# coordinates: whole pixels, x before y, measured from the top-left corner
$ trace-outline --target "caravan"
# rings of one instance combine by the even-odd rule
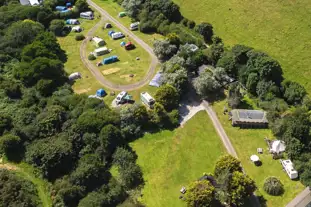
[[[140,95],[141,100],[143,104],[144,104],[150,108],[153,108],[153,106],[155,102],[154,98],[148,93],[146,92],[142,92]]]
[[[114,33],[111,35],[112,39],[116,40],[117,39],[125,37],[123,36],[125,35],[121,32],[118,32]]]
[[[89,11],[85,12],[81,12],[80,15],[81,18],[92,20],[94,19],[94,16],[92,11]]]
[[[294,179],[298,178],[298,172],[294,169],[293,164],[291,161],[292,160],[283,160],[281,159],[280,161],[284,169],[288,175],[290,179]]]
[[[102,48],[95,49],[94,52],[95,56],[97,56],[104,55],[109,53],[109,51],[107,47],[100,47]]]
[[[137,30],[139,26],[140,23],[139,22],[135,22],[135,23],[130,24],[130,30]]]

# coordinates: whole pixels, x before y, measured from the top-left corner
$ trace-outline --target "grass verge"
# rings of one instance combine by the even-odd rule
[[[130,144],[138,155],[137,163],[141,166],[145,182],[142,201],[146,205],[151,207],[174,206],[186,206],[186,204],[178,198],[180,194],[179,191],[182,186],[186,186],[191,182],[198,179],[205,172],[212,172],[215,163],[219,156],[226,152],[214,128],[210,119],[205,111],[201,111],[185,124],[183,128],[179,128],[173,131],[166,130],[153,134],[147,134],[143,137],[135,141]]]
[[[242,163],[243,167],[248,175],[255,180],[258,189],[256,193],[258,196],[262,195],[266,201],[267,206],[275,207],[276,206],[284,206],[294,198],[298,194],[305,188],[299,181],[292,181],[283,170],[279,160],[273,160],[271,154],[268,152],[266,142],[265,144],[264,138],[267,137],[274,139],[270,129],[241,129],[237,127],[232,127],[231,123],[228,119],[228,115],[223,115],[223,109],[226,104],[225,100],[214,104],[213,107],[219,119],[237,152],[238,156]],[[270,176],[274,176],[280,179],[284,186],[285,192],[282,196],[271,196],[264,192],[263,188],[264,180]],[[257,148],[263,148],[265,153],[258,155],[262,162],[262,166],[256,167],[250,160],[250,156],[257,153]]]

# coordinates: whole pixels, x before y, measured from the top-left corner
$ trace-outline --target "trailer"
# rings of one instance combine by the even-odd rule
[[[139,27],[140,22],[137,22],[130,24],[130,30],[137,30]]]
[[[125,37],[123,33],[121,32],[116,32],[111,35],[112,39],[117,40],[115,39],[119,39]]]
[[[116,56],[113,56],[103,59],[102,63],[104,64],[108,64],[118,61],[118,57]]]
[[[94,19],[94,16],[92,11],[87,11],[85,12],[81,12],[80,14],[80,18],[82,18],[92,20]]]

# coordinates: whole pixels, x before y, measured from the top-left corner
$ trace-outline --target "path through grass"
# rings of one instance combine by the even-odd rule
[[[197,180],[205,172],[212,172],[215,163],[219,156],[224,154],[225,150],[220,139],[217,134],[206,112],[202,110],[181,128],[171,131],[166,130],[153,134],[148,134],[141,138],[131,143],[132,148],[135,150],[138,156],[138,163],[142,169],[145,182],[142,199],[143,203],[150,207],[177,206],[185,206],[185,203],[178,198],[180,194],[179,190],[182,186],[186,186],[191,182]]]

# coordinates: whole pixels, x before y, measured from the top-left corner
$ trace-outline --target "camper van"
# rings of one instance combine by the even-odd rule
[[[121,32],[118,32],[114,33],[111,35],[112,39],[116,40],[117,39],[125,37],[123,36],[125,35]]]
[[[122,91],[122,92],[118,94],[115,100],[116,100],[116,104],[118,104],[116,105],[124,103],[124,99],[127,95],[127,92],[126,91]]]
[[[153,106],[155,102],[154,98],[148,93],[146,92],[142,92],[140,95],[141,100],[143,104],[144,104],[150,108],[153,108]]]
[[[86,11],[88,12],[84,12],[80,13],[80,18],[82,18],[92,20],[94,19],[94,16],[92,11]]]
[[[291,161],[292,160],[280,160],[281,163],[284,169],[288,175],[290,179],[294,179],[298,178],[298,172],[294,169],[293,164]]]
[[[135,23],[130,24],[130,30],[137,30],[139,26],[139,22],[135,22]]]

